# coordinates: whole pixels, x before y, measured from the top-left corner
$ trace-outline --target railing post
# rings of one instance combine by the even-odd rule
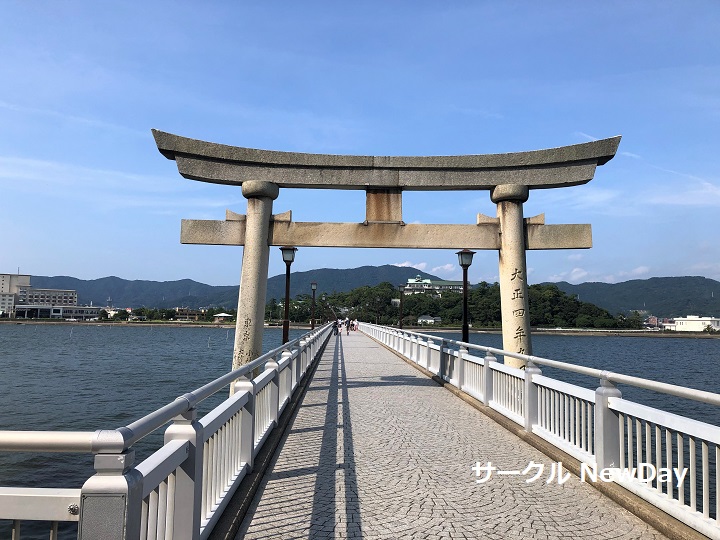
[[[492,353],[488,352],[484,358],[483,373],[483,398],[482,402],[488,406],[493,398],[493,377],[492,370],[490,366],[490,362],[497,362],[496,357]]]
[[[533,375],[540,375],[541,371],[539,367],[531,361],[527,361],[524,372],[523,404],[524,420],[524,427],[527,432],[532,432],[533,425],[537,424],[538,418],[538,390],[537,385],[533,383],[532,379]]]
[[[314,347],[313,346],[314,341],[312,337],[308,340],[302,339],[299,343],[299,349],[298,354],[292,362],[290,366],[291,372],[291,393],[293,393],[299,382],[300,369],[298,367],[311,352]]]
[[[622,394],[615,384],[603,377],[595,393],[594,434],[595,457],[598,469],[615,468],[620,466],[620,453],[619,414],[608,407],[609,398],[615,397],[620,398]]]
[[[277,425],[279,406],[280,395],[279,388],[279,362],[277,362],[276,357],[265,363],[265,370],[272,369],[274,372],[272,380],[269,384],[270,398],[270,419],[273,426]],[[281,361],[286,358],[290,357],[292,353],[290,349],[284,349],[281,354]]]
[[[439,355],[439,361],[438,374],[442,380],[449,380],[449,377],[445,377],[448,375],[448,358],[445,352],[446,342],[443,338],[440,342]]]
[[[175,483],[175,510],[173,518],[173,539],[193,540],[199,537],[202,512],[203,458],[204,445],[203,440],[202,426],[197,420],[197,410],[193,408],[175,418],[164,434],[164,443],[166,444],[174,440],[188,441],[190,445],[188,457],[176,474]]]
[[[286,378],[287,379],[285,392],[288,402],[290,401],[295,388],[292,380],[294,371],[293,370],[293,362],[299,362],[305,352],[307,346],[305,340],[300,340],[293,348],[290,362],[286,368],[289,374]]]
[[[127,540],[138,538],[140,533],[142,494],[142,478],[140,473],[131,468],[134,462],[135,450],[129,449],[119,453],[96,454],[94,462],[96,474],[88,479],[83,486],[81,492],[80,516],[78,539]]]
[[[463,390],[465,375],[464,377],[465,367],[465,361],[464,356],[468,353],[468,349],[465,345],[461,345],[458,350],[458,356],[455,365],[456,382],[458,390]]]
[[[426,362],[424,367],[429,371],[433,371],[431,369],[431,359],[432,361],[431,354],[432,354],[431,345],[433,341],[430,337],[426,338]]]
[[[306,353],[302,356],[301,367],[301,374],[305,372],[306,366],[312,365],[312,362],[320,348],[320,340],[322,339],[321,334],[316,334],[313,338],[309,348],[304,352]]]
[[[241,457],[241,461],[247,463],[250,471],[252,470],[254,461],[254,451],[255,431],[254,427],[255,403],[255,390],[253,382],[245,377],[241,377],[233,383],[234,393],[247,391],[249,394],[249,398],[242,411],[241,430],[241,437],[240,439],[241,449],[240,453]]]

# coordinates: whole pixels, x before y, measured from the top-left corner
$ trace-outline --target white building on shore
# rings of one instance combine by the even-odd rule
[[[454,292],[462,293],[463,289],[463,281],[457,281],[433,280],[422,278],[419,274],[414,278],[409,278],[404,287],[404,294],[409,295],[423,293],[431,293],[441,297],[443,292],[453,291]]]
[[[79,306],[77,292],[73,290],[37,288],[31,286],[31,276],[18,274],[0,274],[0,317],[7,318],[30,318],[76,320],[91,320],[98,317],[100,309],[92,306]]]
[[[662,324],[663,329],[680,332],[703,332],[709,327],[714,331],[720,331],[720,318],[716,317],[702,317],[693,315],[689,315],[686,317],[680,317],[674,318],[672,322]]]

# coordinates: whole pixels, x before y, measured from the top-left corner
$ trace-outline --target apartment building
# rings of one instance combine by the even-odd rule
[[[12,274],[0,274],[0,317],[13,317],[15,306],[18,301],[18,294],[20,289],[24,287],[28,287],[30,283],[30,275]]]

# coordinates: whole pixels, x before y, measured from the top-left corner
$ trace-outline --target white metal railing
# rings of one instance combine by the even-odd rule
[[[127,539],[188,539],[207,538],[241,481],[252,468],[254,459],[310,366],[317,360],[331,334],[331,325],[326,325],[267,353],[238,369],[223,376],[122,428],[89,432],[0,431],[0,452],[69,452],[94,454],[95,475],[89,478],[81,489],[64,489],[0,487],[0,520],[10,520],[13,540],[19,539],[22,521],[47,522],[51,540],[57,537],[58,523],[78,521],[78,536],[84,539],[112,540]],[[141,463],[135,466],[133,444],[168,424],[162,446]],[[198,418],[197,405],[228,386],[232,394],[202,418]]]
[[[538,387],[538,412],[537,423],[533,430],[537,433],[542,433],[544,438],[549,440],[556,439],[558,446],[562,445],[564,450],[583,462],[591,462],[594,458],[593,444],[595,392],[590,390],[540,375],[535,374],[532,381]]]
[[[718,464],[720,460],[720,428],[622,399],[618,397],[609,399],[609,408],[617,412],[619,417],[620,468],[626,470],[637,469],[637,476],[644,479],[642,491],[659,506],[675,517],[686,512],[703,517],[708,522],[718,523],[720,514],[720,504],[717,496],[720,491],[720,478],[718,474]],[[616,481],[633,492],[637,492],[639,488],[625,477],[618,477]],[[687,470],[685,481],[680,487],[674,470]],[[656,473],[662,469],[670,471],[667,475],[661,476]],[[650,464],[652,468],[639,464]]]
[[[20,538],[23,521],[35,520],[44,522],[47,527],[48,535],[51,540],[57,539],[59,523],[79,521],[80,495],[81,489],[27,488],[18,488],[0,487],[0,519],[12,520],[11,529],[11,535],[13,539]]]
[[[720,427],[691,419],[623,399],[618,383],[713,405],[720,406],[720,394],[713,393],[556,361],[389,327],[360,323],[360,330],[469,395],[477,399],[579,460],[589,481],[594,481],[605,470],[607,477],[708,537],[720,540]],[[592,377],[601,383],[595,391],[541,375],[541,365]],[[497,361],[497,357],[513,357],[525,362],[525,369],[511,368]]]
[[[173,538],[173,519],[175,515],[176,475],[178,470],[187,459],[189,455],[190,445],[188,441],[175,440],[165,445],[151,456],[136,467],[143,479],[140,537],[142,540],[160,538]]]
[[[495,362],[490,362],[489,365],[493,389],[492,398],[487,404],[519,424],[523,425],[524,412],[523,403],[524,371]]]

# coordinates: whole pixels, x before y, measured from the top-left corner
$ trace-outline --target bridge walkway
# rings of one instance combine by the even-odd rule
[[[631,540],[665,538],[660,533],[573,475],[561,486],[556,480],[546,483],[553,465],[550,459],[360,332],[331,338],[301,404],[282,440],[235,539],[324,539],[328,538],[413,539],[459,538],[518,539],[594,538]],[[472,467],[477,463],[498,467],[488,481],[479,484]],[[543,475],[534,482],[525,482],[539,470],[536,466],[526,475],[499,475],[500,471],[524,471],[531,463],[543,465]]]

